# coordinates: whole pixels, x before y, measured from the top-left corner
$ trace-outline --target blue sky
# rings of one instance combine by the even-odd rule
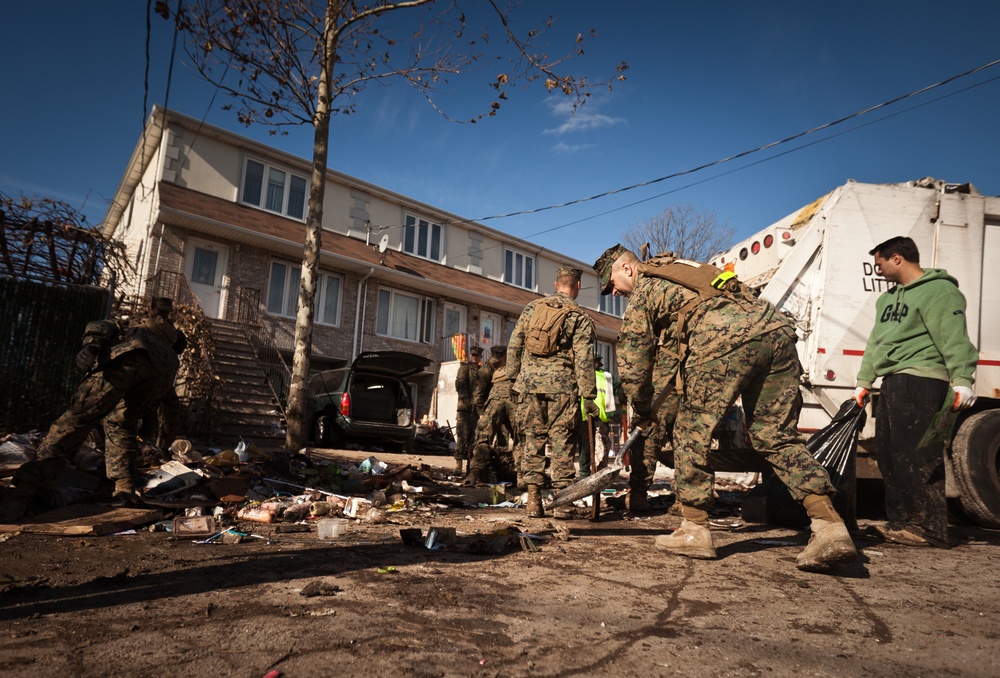
[[[371,87],[359,97],[357,115],[333,120],[329,166],[473,220],[563,203],[675,174],[777,141],[938,82],[1000,58],[995,32],[1000,22],[1000,2],[972,0],[949,9],[937,2],[839,1],[718,2],[530,0],[515,13],[515,25],[528,29],[550,13],[557,20],[547,39],[554,53],[563,52],[574,35],[595,27],[600,35],[569,70],[603,80],[622,59],[630,64],[627,81],[597,95],[571,118],[562,100],[537,88],[515,90],[498,115],[474,125],[448,123],[405,86]],[[970,181],[988,196],[1000,194],[999,65],[817,134],[703,171],[569,207],[503,219],[484,219],[483,224],[591,263],[623,230],[677,202],[713,211],[743,239],[847,181],[900,182],[930,176],[956,183]],[[100,223],[153,103],[164,105],[172,35],[170,24],[154,16],[150,47],[149,87],[144,111],[145,3],[140,0],[37,0],[0,6],[4,37],[0,44],[4,97],[0,112],[0,192],[59,197]],[[312,131],[300,128],[283,137],[269,137],[267,128],[245,128],[220,107],[227,101],[193,73],[179,49],[168,96],[170,108],[309,158]],[[489,99],[486,71],[461,76],[453,93],[441,98],[440,105],[457,117],[472,115]]]

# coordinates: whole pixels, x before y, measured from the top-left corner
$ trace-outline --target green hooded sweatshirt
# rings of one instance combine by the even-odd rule
[[[971,387],[979,353],[968,337],[965,318],[966,300],[959,290],[957,281],[943,269],[925,269],[924,275],[908,285],[897,285],[880,296],[876,303],[876,322],[868,341],[857,380],[858,387],[870,388],[877,377],[899,373],[943,380],[957,386]]]

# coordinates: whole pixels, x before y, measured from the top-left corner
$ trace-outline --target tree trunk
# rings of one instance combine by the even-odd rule
[[[285,447],[287,451],[293,453],[305,446],[309,434],[310,395],[308,388],[314,320],[314,305],[321,247],[323,206],[325,193],[330,121],[330,89],[336,58],[334,39],[336,33],[334,24],[339,11],[338,2],[328,2],[325,30],[325,58],[322,59],[316,111],[314,121],[314,147],[303,259],[301,268],[300,291],[297,309],[291,382],[286,412],[287,425]]]

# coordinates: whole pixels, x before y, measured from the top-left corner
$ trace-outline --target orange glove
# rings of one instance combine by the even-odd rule
[[[869,392],[868,389],[859,386],[853,391],[851,398],[856,402],[859,407],[864,408],[869,396]]]
[[[952,407],[952,411],[958,411],[966,409],[972,406],[976,401],[976,397],[971,388],[964,386],[953,386],[952,389],[955,394],[954,402]]]

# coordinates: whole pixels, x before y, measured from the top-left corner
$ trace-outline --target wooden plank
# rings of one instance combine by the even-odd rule
[[[80,504],[65,507],[41,514],[17,524],[8,524],[0,525],[0,533],[15,532],[75,536],[87,535],[98,536],[114,533],[151,523],[162,518],[160,510],[144,508],[119,508],[96,505]]]

